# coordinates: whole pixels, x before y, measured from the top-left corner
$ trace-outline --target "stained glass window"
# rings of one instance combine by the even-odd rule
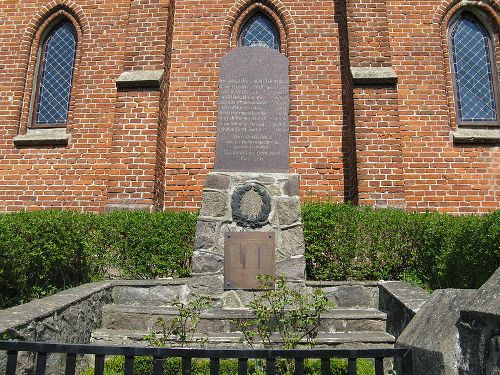
[[[240,45],[245,46],[257,46],[266,47],[279,50],[279,35],[274,23],[262,14],[258,13],[251,18],[250,18],[243,28],[240,37]]]
[[[456,96],[459,121],[472,123],[476,122],[497,121],[497,111],[495,98],[494,75],[490,48],[489,33],[474,16],[464,11],[452,25],[450,38],[452,51],[452,60],[455,83]]]
[[[35,109],[34,119],[35,125],[66,124],[68,117],[68,111],[75,59],[76,45],[77,42],[75,29],[69,21],[63,21],[58,24],[48,33],[43,42],[40,59],[40,65],[37,95],[38,95]]]

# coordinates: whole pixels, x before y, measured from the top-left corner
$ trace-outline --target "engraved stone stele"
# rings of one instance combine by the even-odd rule
[[[220,171],[257,172],[289,172],[289,125],[288,121],[289,97],[288,59],[276,50],[262,47],[240,47],[232,50],[221,60],[219,90],[215,170]]]
[[[299,192],[299,175],[289,174],[289,125],[288,121],[289,101],[288,59],[276,50],[259,47],[240,47],[232,50],[221,60],[219,90],[215,170],[207,175],[203,196],[202,206],[196,230],[195,250],[193,256],[193,273],[225,273],[224,289],[255,289],[258,285],[257,274],[283,275],[286,279],[303,280],[305,276],[305,267],[303,226],[301,220]]]

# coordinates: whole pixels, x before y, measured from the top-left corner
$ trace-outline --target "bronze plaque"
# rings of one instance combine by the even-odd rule
[[[274,232],[235,232],[224,234],[224,289],[248,289],[253,290],[259,288],[260,283],[257,279],[258,275],[275,275],[275,236]]]

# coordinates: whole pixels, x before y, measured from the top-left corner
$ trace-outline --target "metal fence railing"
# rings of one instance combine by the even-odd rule
[[[401,364],[402,375],[413,375],[411,350],[394,348],[380,349],[339,350],[335,349],[295,349],[291,350],[271,349],[217,349],[195,348],[167,348],[91,345],[83,344],[63,344],[39,342],[13,341],[0,341],[0,351],[7,352],[6,375],[15,375],[19,352],[25,352],[36,353],[35,375],[45,375],[48,356],[52,353],[66,353],[64,375],[74,375],[76,370],[77,356],[88,354],[95,356],[94,375],[103,375],[106,356],[125,356],[124,375],[133,375],[134,358],[141,356],[153,357],[153,375],[162,375],[164,360],[168,358],[182,358],[182,375],[192,374],[192,359],[208,359],[210,363],[210,375],[219,374],[220,360],[225,359],[236,359],[238,363],[238,375],[248,374],[248,361],[252,359],[261,359],[266,361],[266,374],[276,374],[276,360],[281,358],[295,360],[295,374],[300,375],[304,374],[304,359],[317,359],[321,361],[321,374],[326,375],[331,375],[330,362],[332,358],[342,358],[348,360],[348,374],[353,375],[357,374],[357,359],[365,358],[374,360],[376,375],[384,375],[384,358],[398,359]]]

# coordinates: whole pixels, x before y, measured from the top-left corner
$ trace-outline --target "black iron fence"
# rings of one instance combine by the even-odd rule
[[[35,375],[44,375],[46,371],[47,359],[51,353],[61,353],[66,354],[64,375],[74,375],[76,370],[77,356],[86,354],[95,355],[95,362],[94,375],[104,375],[105,356],[124,356],[124,375],[133,375],[134,357],[144,356],[153,358],[153,375],[162,375],[164,360],[168,358],[182,358],[182,375],[192,374],[192,359],[208,359],[210,363],[210,375],[219,374],[220,359],[238,359],[238,375],[248,374],[248,362],[252,359],[263,359],[266,363],[266,374],[276,374],[276,360],[281,359],[290,359],[295,361],[295,374],[299,375],[304,374],[304,359],[319,359],[321,363],[321,374],[326,375],[331,375],[330,362],[332,358],[342,358],[348,360],[348,374],[353,375],[357,374],[357,359],[365,358],[374,360],[376,375],[384,375],[384,358],[395,358],[401,365],[402,375],[412,375],[413,371],[411,355],[411,350],[394,348],[382,349],[339,350],[333,349],[297,349],[291,350],[269,349],[227,349],[183,348],[163,348],[68,344],[15,341],[0,341],[0,351],[7,351],[6,375],[15,375],[19,352],[27,352],[36,353],[36,360]]]

